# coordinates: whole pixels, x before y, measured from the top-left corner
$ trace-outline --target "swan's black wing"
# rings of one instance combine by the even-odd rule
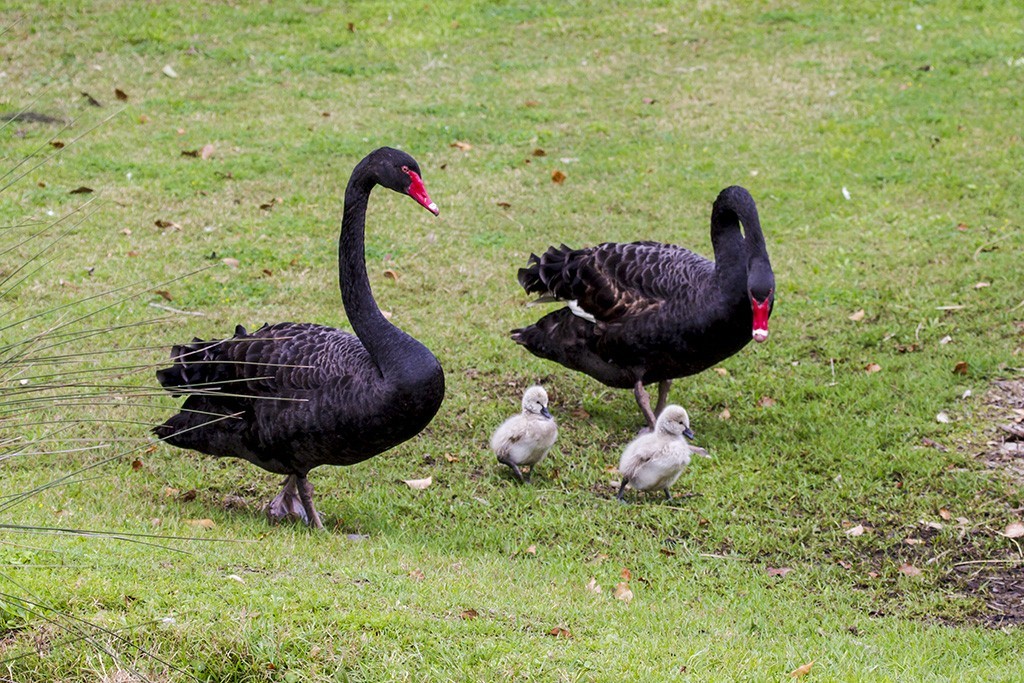
[[[243,326],[236,327],[236,334],[231,338],[207,341],[195,339],[192,343],[174,346],[170,355],[175,365],[158,371],[157,376],[162,386],[175,394],[219,394],[255,398],[290,398],[309,391],[322,390],[327,384],[357,368],[372,364],[363,346],[355,336],[337,329],[308,323],[279,323],[248,333]]]
[[[670,300],[693,300],[713,275],[714,266],[712,262],[682,247],[650,241],[627,243],[605,243],[589,248],[574,250],[564,245],[549,248],[542,256],[531,254],[527,267],[519,270],[518,279],[526,292],[540,295],[540,301],[555,300],[570,302],[598,322],[612,323],[654,312]]]
[[[338,405],[360,406],[370,398],[368,388],[380,373],[356,336],[333,328],[307,323],[278,323],[249,333],[240,325],[231,339],[199,341],[172,347],[172,366],[156,372],[161,385],[173,394],[189,396],[179,412],[154,430],[159,437],[174,445],[214,455],[241,457],[273,471],[281,468],[268,467],[269,451],[297,441],[297,437],[332,427],[336,416],[325,410],[325,401]]]

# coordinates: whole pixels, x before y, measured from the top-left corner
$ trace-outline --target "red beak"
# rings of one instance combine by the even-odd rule
[[[439,215],[439,210],[436,204],[431,200],[419,175],[410,169],[407,173],[411,180],[408,190],[408,195],[436,216]]]
[[[752,334],[754,341],[759,342],[763,342],[767,340],[769,333],[768,326],[768,322],[771,309],[771,294],[763,301],[759,301],[751,295],[751,301],[753,317]]]

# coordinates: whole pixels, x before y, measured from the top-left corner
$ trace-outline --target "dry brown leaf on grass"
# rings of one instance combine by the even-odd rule
[[[731,414],[728,408],[724,408],[718,415],[718,419],[723,420],[727,420],[731,418]]]
[[[729,371],[725,368],[719,367],[714,368],[714,372],[720,376],[725,377],[729,376]]]
[[[462,151],[468,151],[474,148],[470,143],[458,140],[455,140],[450,146],[458,149]]]
[[[628,605],[633,599],[634,595],[626,581],[618,583],[613,591],[613,595],[615,598],[624,602]]]
[[[79,187],[70,191],[69,194],[89,194],[94,192],[93,189],[86,186],[79,186]]]
[[[197,519],[185,520],[186,524],[199,527],[206,529],[212,529],[216,526],[212,519],[206,518],[201,519]]]
[[[399,280],[399,274],[395,270],[391,269],[385,269],[382,274],[386,278],[392,280],[396,282]]]
[[[809,674],[814,664],[814,660],[813,660],[793,670],[789,675],[793,678],[800,678]]]
[[[601,586],[596,582],[596,577],[592,577],[590,581],[586,585],[586,589],[591,592],[597,594],[601,594],[602,590]]]
[[[173,297],[168,291],[164,290],[154,290],[154,293],[160,296],[167,301],[173,301]]]
[[[908,563],[904,563],[899,567],[897,571],[907,576],[915,577],[922,575],[922,570]]]
[[[408,575],[411,578],[416,581],[421,581],[425,579],[425,575],[423,571],[417,568],[410,571]]]
[[[953,373],[964,376],[968,374],[968,370],[969,366],[966,361],[961,360],[956,363],[953,369]]]
[[[178,75],[174,68],[170,65],[165,65],[162,69],[162,73],[166,76],[173,79],[178,77]]]
[[[548,635],[556,637],[567,638],[572,638],[572,634],[567,628],[560,626],[556,626],[549,631]]]
[[[231,268],[238,268],[240,264],[240,260],[230,257],[226,257],[221,259],[224,264]]]
[[[881,371],[882,367],[876,363],[869,363],[865,368],[866,373],[873,373]]]
[[[778,568],[772,567],[767,567],[766,571],[769,576],[777,576],[784,577],[793,570],[789,567],[782,567]]]
[[[1024,537],[1024,523],[1018,521],[1008,524],[1004,531],[999,533],[1004,537],[1014,539]]]
[[[946,508],[941,508],[939,511],[939,517],[945,521],[951,521],[951,512]]]
[[[215,151],[215,147],[211,144],[205,144],[199,151],[199,157],[204,160],[208,160],[213,156]]]
[[[181,226],[172,221],[161,219],[157,219],[154,223],[155,226],[161,229],[181,230]]]
[[[118,88],[115,88],[114,93],[117,100],[123,102],[129,99],[128,95],[122,90]]]
[[[567,176],[565,173],[559,170],[554,170],[551,175],[551,180],[556,184],[562,184],[566,180]]]
[[[855,537],[863,535],[867,529],[862,525],[859,524],[846,530],[845,534],[851,537]]]
[[[423,490],[432,485],[432,477],[428,477],[423,479],[416,479],[400,480],[410,488],[416,490]]]
[[[474,609],[470,608],[465,610],[461,612],[460,617],[465,620],[471,620],[477,618],[480,614]]]
[[[141,459],[136,458],[131,465],[133,471],[138,471],[142,469],[144,465]]]
[[[856,322],[863,320],[866,314],[864,309],[859,309],[852,314],[848,316],[849,320]]]
[[[766,408],[774,406],[777,403],[775,399],[769,396],[763,396],[758,400],[757,404],[759,407]]]
[[[524,551],[525,554],[536,555],[537,553],[537,549],[536,545],[531,545],[527,547]]]

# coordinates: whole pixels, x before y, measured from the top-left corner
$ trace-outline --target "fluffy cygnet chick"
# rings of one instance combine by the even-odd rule
[[[544,458],[557,438],[557,426],[548,409],[548,395],[542,386],[530,386],[524,393],[522,400],[522,412],[508,419],[497,428],[490,439],[490,446],[495,453],[499,462],[510,467],[520,482],[528,482],[533,473],[533,466]],[[524,476],[521,468],[529,465],[529,472]]]
[[[668,405],[658,417],[653,432],[639,436],[626,447],[620,459],[618,468],[622,478],[617,497],[621,502],[625,502],[623,497],[627,483],[636,490],[647,491],[663,490],[667,499],[671,499],[669,488],[678,478],[691,459],[691,448],[685,438],[695,438],[690,426],[687,411],[678,405]]]

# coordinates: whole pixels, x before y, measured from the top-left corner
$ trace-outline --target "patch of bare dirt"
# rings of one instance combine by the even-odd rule
[[[969,594],[977,596],[984,600],[986,609],[975,617],[976,622],[991,628],[1002,628],[1010,626],[1024,627],[1024,562],[1017,558],[1007,558],[1004,560],[979,560],[977,564],[965,563],[955,569],[953,577],[963,591]]]
[[[977,622],[990,627],[1024,626],[1024,555],[1021,551],[1021,544],[1015,543],[1015,548],[1006,550],[1000,557],[966,557],[955,566],[950,578],[965,593],[983,599],[987,609],[976,617]],[[1002,470],[1020,487],[1024,487],[1024,378],[994,380],[983,400],[983,415],[991,427],[981,435],[981,443],[974,445],[975,456],[989,468]],[[1024,513],[1021,508],[1016,513]]]
[[[989,467],[1002,469],[1024,486],[1024,379],[1011,379],[1009,380],[996,380],[984,398],[984,415],[992,425],[990,432],[985,435],[984,449],[976,456]]]

